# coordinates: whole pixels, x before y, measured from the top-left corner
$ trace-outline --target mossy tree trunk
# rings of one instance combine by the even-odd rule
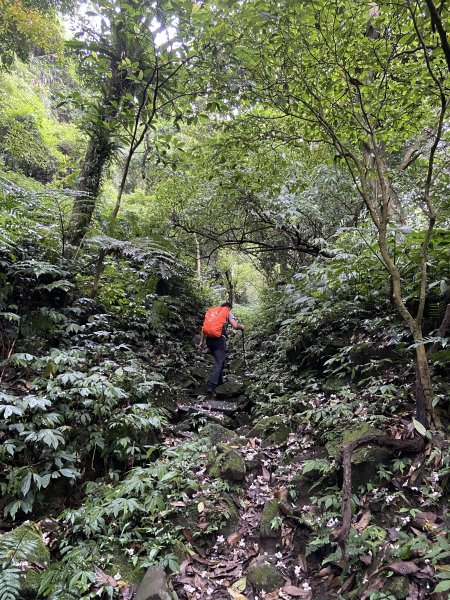
[[[111,158],[112,154],[112,144],[106,131],[101,129],[93,135],[89,141],[88,147],[85,156],[79,183],[79,194],[75,199],[73,206],[66,243],[65,257],[69,258],[74,258],[91,223],[93,214],[99,194],[102,176],[105,167]]]

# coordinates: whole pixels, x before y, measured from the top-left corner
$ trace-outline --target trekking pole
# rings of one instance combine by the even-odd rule
[[[246,359],[245,346],[244,330],[242,330],[242,345],[243,353],[244,365],[246,369],[247,367],[247,363]]]

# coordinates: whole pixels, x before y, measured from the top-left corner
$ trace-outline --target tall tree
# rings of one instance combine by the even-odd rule
[[[411,1],[362,4],[354,0],[256,0],[235,5],[230,9],[229,2],[214,2],[209,8],[217,17],[217,31],[210,30],[211,40],[215,38],[216,84],[217,94],[228,93],[228,100],[246,110],[249,118],[266,119],[281,139],[295,139],[313,147],[320,143],[331,146],[339,160],[346,165],[376,229],[380,254],[391,279],[393,299],[415,342],[419,382],[417,400],[418,417],[433,426],[439,426],[439,420],[434,410],[431,380],[423,339],[422,327],[427,289],[427,258],[428,248],[437,217],[433,202],[433,187],[436,177],[435,164],[443,143],[443,134],[449,99],[448,72],[444,54],[432,53],[436,45],[425,14]],[[396,263],[389,230],[405,220],[407,210],[421,213],[420,218],[411,223],[423,231],[423,240],[417,262],[415,278],[418,302],[415,312],[406,304],[403,292],[404,278]],[[398,191],[398,182],[403,172],[419,160],[421,168],[416,171],[416,188],[402,198]],[[265,107],[265,114],[255,109],[256,104]]]
[[[120,149],[128,146],[127,158],[113,218],[117,215],[132,156],[141,143],[156,117],[161,115],[179,118],[178,103],[187,97],[194,97],[196,92],[189,86],[188,70],[194,59],[194,51],[190,43],[192,33],[189,20],[192,2],[185,2],[179,5],[184,10],[175,12],[172,3],[159,2],[150,5],[139,0],[120,1],[114,0],[104,0],[96,5],[98,11],[90,16],[99,19],[99,27],[85,24],[78,40],[70,43],[80,56],[82,72],[93,93],[88,102],[78,96],[86,111],[85,128],[88,134],[89,142],[82,168],[79,185],[80,194],[75,200],[70,223],[67,255],[74,256],[91,222],[106,166],[117,156]]]
[[[9,69],[12,65],[16,57],[26,62],[34,51],[49,53],[61,50],[63,42],[62,29],[57,17],[57,12],[64,12],[70,10],[74,3],[70,0],[2,0],[0,14],[0,68]]]

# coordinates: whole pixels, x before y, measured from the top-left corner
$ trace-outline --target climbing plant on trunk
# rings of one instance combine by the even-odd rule
[[[89,141],[82,167],[79,186],[81,193],[74,203],[68,236],[68,256],[74,256],[91,223],[105,169],[113,158],[117,157],[123,147],[128,148],[121,185],[112,218],[117,216],[131,160],[157,116],[178,119],[182,110],[180,103],[185,99],[194,97],[196,93],[188,83],[188,67],[193,64],[195,56],[190,42],[193,36],[189,18],[193,3],[187,2],[174,8],[170,2],[159,2],[149,6],[139,0],[129,0],[125,3],[114,0],[103,0],[96,5],[97,12],[93,15],[101,21],[99,30],[87,23],[76,40],[68,43],[79,55],[81,71],[91,92],[88,98],[76,93],[72,99],[83,108],[85,114],[84,125]]]

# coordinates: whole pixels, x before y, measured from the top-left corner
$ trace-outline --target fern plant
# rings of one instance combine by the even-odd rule
[[[32,523],[26,523],[10,532],[0,536],[0,563],[1,567],[0,578],[0,600],[17,600],[22,597],[24,591],[34,587],[36,592],[38,586],[35,581],[33,567],[38,564],[42,567],[49,561],[49,554],[44,544],[41,534]]]

